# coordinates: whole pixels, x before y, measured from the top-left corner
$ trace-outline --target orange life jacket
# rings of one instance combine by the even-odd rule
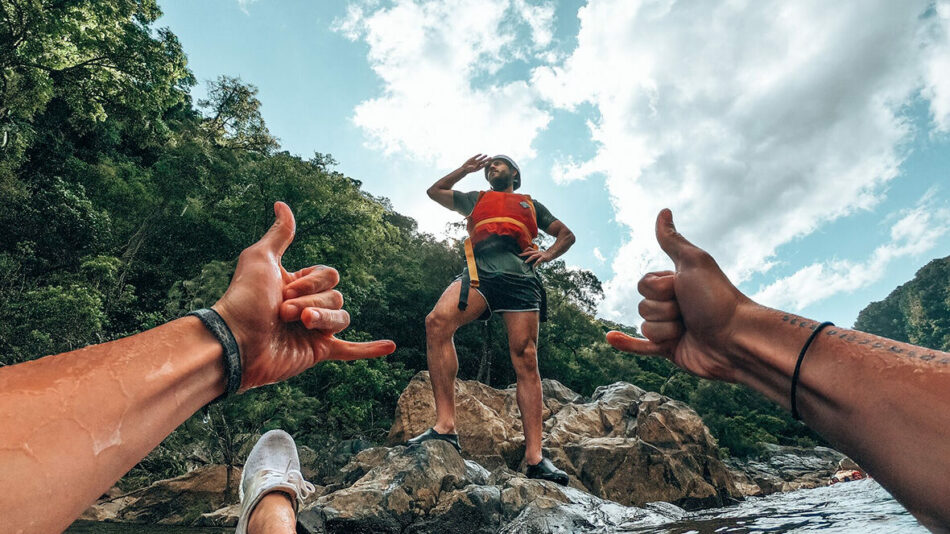
[[[529,195],[491,191],[481,192],[468,219],[467,228],[470,237],[463,242],[468,270],[468,282],[471,287],[479,287],[479,281],[474,254],[474,245],[492,235],[510,236],[515,239],[522,250],[537,249],[533,241],[538,235],[537,221],[534,204]],[[467,286],[463,285],[459,307],[464,310],[467,303]]]
[[[489,236],[494,235],[510,236],[515,239],[522,250],[533,249],[537,248],[532,241],[538,236],[537,220],[534,205],[529,195],[491,191],[487,191],[480,194],[471,213],[468,218],[467,229],[473,244],[477,244]]]

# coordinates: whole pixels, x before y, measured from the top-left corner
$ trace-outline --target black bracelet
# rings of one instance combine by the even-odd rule
[[[790,394],[790,403],[792,416],[796,421],[801,419],[797,409],[796,392],[802,363],[807,350],[814,339],[819,333],[823,329],[828,326],[833,326],[832,322],[823,322],[816,326],[804,344],[798,357],[792,378]]]
[[[225,370],[226,386],[225,392],[214,401],[216,402],[237,392],[241,385],[242,375],[241,361],[238,344],[230,329],[224,320],[214,309],[205,308],[189,312],[187,316],[197,316],[201,321],[222,345]]]

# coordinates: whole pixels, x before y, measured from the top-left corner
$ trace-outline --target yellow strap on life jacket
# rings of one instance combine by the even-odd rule
[[[473,231],[484,224],[498,222],[506,222],[511,223],[517,226],[529,236],[531,235],[526,226],[521,222],[515,219],[507,217],[493,217],[495,218],[490,218],[480,221],[474,226]],[[532,243],[532,245],[528,248],[531,250],[537,250],[538,246]]]
[[[494,217],[479,221],[474,227],[473,229],[477,229],[481,226],[485,224],[499,222],[506,222],[511,223],[523,230],[526,235],[530,237],[531,234],[526,226],[521,222],[513,218],[507,217]]]
[[[471,238],[467,238],[464,242],[464,247],[470,282],[470,286],[474,288],[479,287],[479,282],[477,270]]]

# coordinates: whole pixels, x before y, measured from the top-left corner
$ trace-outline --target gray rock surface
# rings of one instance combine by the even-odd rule
[[[633,523],[640,525],[661,524],[680,517],[685,511],[672,505],[650,509],[627,507],[595,497],[585,492],[544,481],[531,480],[504,467],[490,472],[474,462],[463,459],[447,442],[431,441],[418,446],[369,449],[356,456],[341,475],[341,480],[349,480],[362,473],[350,486],[322,496],[300,512],[298,519],[300,530],[312,534],[372,533],[461,534],[536,532],[595,533]]]
[[[557,382],[546,380],[545,384],[543,448],[547,457],[571,476],[571,486],[625,505],[639,505],[656,501],[670,502],[689,509],[721,505],[742,496],[731,474],[720,460],[716,443],[696,412],[682,403],[623,382],[600,387],[588,401]],[[475,381],[456,381],[457,425],[464,456],[492,469],[504,466],[516,471],[523,470],[524,441],[514,389],[496,390]],[[400,398],[388,443],[396,445],[434,425],[434,408],[428,373],[422,371],[414,377]]]
[[[838,470],[840,465],[856,465],[839,452],[825,447],[806,448],[780,446],[766,443],[764,454],[758,458],[744,460],[730,458],[727,462],[742,492],[747,496],[759,496],[777,492],[781,492],[825,486],[832,475]]]

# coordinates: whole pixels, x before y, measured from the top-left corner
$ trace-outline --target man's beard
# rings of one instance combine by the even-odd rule
[[[489,180],[492,190],[497,191],[505,191],[509,186],[511,182],[511,174],[503,172],[494,177]]]

